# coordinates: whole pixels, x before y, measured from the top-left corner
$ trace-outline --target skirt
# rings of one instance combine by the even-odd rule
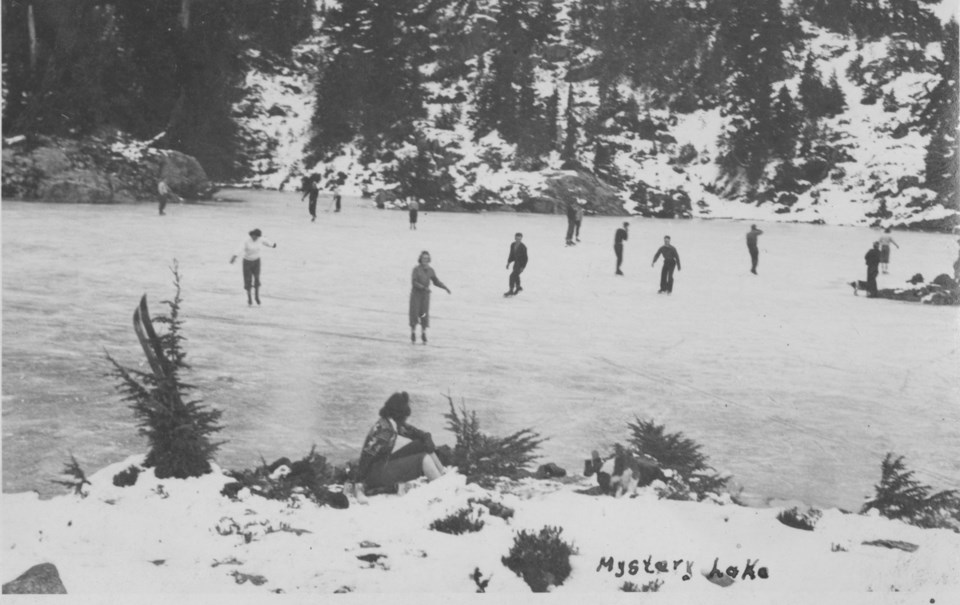
[[[890,247],[887,245],[882,245],[880,251],[880,263],[889,263],[890,253]]]
[[[412,329],[419,323],[424,328],[429,328],[430,290],[418,290],[412,289],[411,292],[409,306],[409,324]]]

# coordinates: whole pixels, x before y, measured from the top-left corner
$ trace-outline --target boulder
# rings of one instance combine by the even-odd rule
[[[519,210],[543,213],[564,213],[568,205],[584,201],[586,210],[591,213],[606,215],[624,215],[628,214],[617,191],[589,173],[578,171],[562,172],[546,177],[544,186],[537,196],[532,196],[517,206]]]
[[[68,594],[60,578],[57,568],[52,563],[41,563],[30,568],[14,580],[2,585],[2,594]]]
[[[209,197],[215,189],[198,161],[191,156],[176,151],[166,150],[164,154],[157,180],[165,180],[172,190],[179,195],[189,199],[204,199]]]
[[[72,164],[68,156],[62,149],[50,147],[40,147],[32,151],[30,155],[33,167],[43,176],[50,176],[59,174],[67,171],[72,168]]]
[[[60,203],[111,203],[115,201],[110,179],[93,170],[80,169],[67,171],[49,177],[41,182],[37,192],[40,201]]]

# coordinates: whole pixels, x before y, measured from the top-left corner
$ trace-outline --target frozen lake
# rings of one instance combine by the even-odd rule
[[[130,411],[115,392],[104,350],[129,366],[143,360],[130,320],[140,295],[146,291],[155,314],[173,293],[169,266],[175,257],[181,266],[190,381],[206,403],[224,411],[220,466],[239,469],[282,456],[301,458],[314,444],[336,464],[354,457],[385,398],[395,390],[408,390],[413,400],[412,423],[432,432],[437,443],[453,443],[445,428],[446,392],[478,413],[484,431],[500,436],[529,426],[548,438],[541,462],[553,461],[578,474],[591,450],[627,441],[633,417],[651,418],[698,441],[713,464],[753,494],[856,509],[878,480],[881,460],[888,450],[903,455],[922,480],[940,489],[960,486],[960,317],[956,309],[854,297],[846,281],[864,278],[863,255],[880,232],[859,228],[761,223],[759,276],[751,275],[743,237],[750,223],[727,221],[667,221],[632,218],[622,277],[614,277],[613,235],[623,218],[586,217],[579,247],[564,247],[565,217],[505,213],[471,214],[421,213],[419,231],[408,231],[406,212],[376,210],[370,201],[347,197],[341,214],[322,213],[312,225],[297,193],[226,191],[233,201],[168,207],[167,216],[158,218],[155,205],[71,206],[2,202],[3,305],[3,491],[61,492],[53,483],[72,452],[88,472],[145,449]],[[897,232],[889,275],[881,275],[880,287],[898,285],[914,273],[948,273],[957,252],[956,236]],[[421,250],[430,250],[437,273],[454,294],[433,290],[430,345],[410,345],[407,318],[410,273]],[[239,266],[227,262],[254,226],[279,247],[263,252],[262,308],[247,308]],[[683,261],[672,296],[657,295],[659,272],[650,262],[665,233],[671,235]],[[515,231],[522,231],[531,256],[521,296],[506,300],[508,247]]]

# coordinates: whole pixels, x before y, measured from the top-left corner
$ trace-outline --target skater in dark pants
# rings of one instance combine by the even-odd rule
[[[182,198],[172,192],[165,180],[160,180],[158,184],[159,206],[159,215],[165,215],[165,208],[169,200],[176,200],[182,204]]]
[[[241,252],[232,256],[229,263],[233,264],[239,255],[243,256],[243,270],[244,288],[247,293],[248,305],[252,305],[255,298],[257,306],[261,304],[259,297],[260,279],[260,250],[262,246],[276,248],[278,244],[269,242],[261,238],[262,234],[261,229],[255,229],[249,232],[250,239],[245,242]],[[253,298],[251,298],[251,287],[253,291]]]
[[[614,249],[616,257],[616,269],[615,274],[622,276],[621,266],[623,259],[623,242],[628,239],[628,230],[629,224],[628,222],[624,222],[622,227],[618,229],[615,233]]]
[[[421,337],[423,344],[427,344],[426,331],[429,325],[430,287],[431,282],[435,285],[451,294],[451,290],[438,279],[434,270],[430,265],[431,258],[429,252],[423,250],[418,259],[418,264],[413,270],[411,279],[412,283],[409,307],[409,319],[411,330],[411,342],[416,343],[415,329],[418,322],[421,326]]]
[[[576,209],[573,203],[569,203],[567,207],[566,214],[568,223],[566,237],[566,246],[572,246],[576,244],[573,241],[576,224]]]
[[[578,204],[576,208],[575,215],[575,232],[574,234],[576,243],[581,241],[579,236],[583,218],[584,214],[584,208]]]
[[[756,228],[756,225],[752,225],[750,230],[746,236],[746,241],[751,260],[751,273],[757,274],[757,267],[759,256],[759,251],[757,245],[757,237],[764,232]]]
[[[410,230],[416,230],[417,228],[419,205],[418,201],[416,199],[412,199],[408,204],[409,214],[409,218]]]
[[[309,195],[308,210],[313,223],[316,219],[316,212],[319,189],[315,180],[311,178],[306,181],[306,188],[301,198],[301,201]]]
[[[522,290],[520,283],[520,275],[525,268],[528,262],[527,248],[522,242],[522,233],[515,233],[515,240],[511,245],[506,266],[509,270],[511,261],[514,266],[509,278],[509,290],[504,295],[505,297],[517,294]]]
[[[339,188],[334,190],[334,194],[335,212],[341,212],[341,201],[342,197]]]
[[[658,258],[662,255],[664,259],[661,275],[660,288],[658,293],[672,293],[673,283],[673,275],[674,269],[681,270],[680,258],[677,251],[670,243],[671,238],[668,236],[664,236],[664,245],[659,248],[654,257],[651,266],[654,266]]]
[[[878,291],[876,278],[879,272],[879,266],[881,262],[880,242],[874,242],[873,246],[865,255],[865,263],[867,267],[867,285],[868,297],[875,297]]]

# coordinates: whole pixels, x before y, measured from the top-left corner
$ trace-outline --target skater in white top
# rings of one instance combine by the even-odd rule
[[[259,297],[260,279],[260,252],[262,246],[276,248],[278,244],[269,242],[261,237],[262,233],[260,229],[255,229],[249,232],[250,239],[245,241],[241,251],[231,257],[230,264],[234,263],[238,256],[243,256],[243,271],[244,287],[247,293],[248,305],[252,305],[254,299],[257,305],[261,304]],[[253,298],[251,298],[251,288],[253,288]]]
[[[877,240],[880,244],[880,261],[882,273],[887,274],[890,256],[890,244],[896,246],[899,250],[899,246],[889,234],[891,230],[888,226],[884,231],[884,234]]]

